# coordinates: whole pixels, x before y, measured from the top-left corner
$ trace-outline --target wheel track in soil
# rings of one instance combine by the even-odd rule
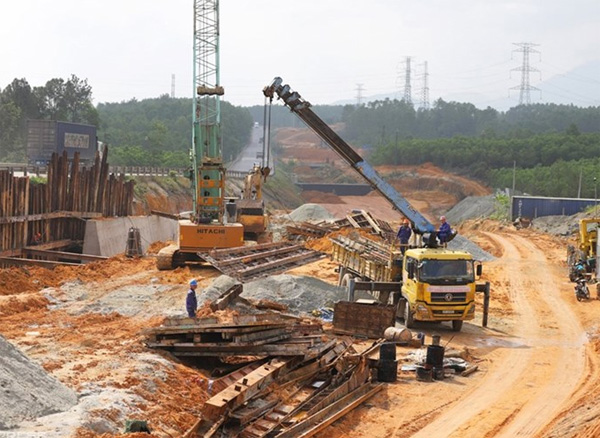
[[[584,332],[569,305],[564,299],[563,272],[546,257],[547,248],[541,248],[524,238],[514,234],[494,233],[483,233],[502,248],[504,265],[500,272],[502,282],[509,285],[508,297],[514,310],[514,337],[503,353],[502,357],[491,363],[483,383],[458,399],[456,403],[437,416],[432,422],[412,436],[421,438],[472,437],[505,437],[534,436],[549,423],[577,389],[585,367]]]

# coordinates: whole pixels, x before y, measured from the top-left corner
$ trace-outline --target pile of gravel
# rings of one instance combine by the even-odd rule
[[[496,206],[495,196],[492,195],[478,197],[472,196],[467,197],[462,200],[451,209],[445,215],[450,223],[459,223],[469,219],[483,218],[487,218],[495,212]]]
[[[77,395],[70,389],[51,376],[42,368],[33,362],[0,335],[0,407],[0,430],[14,427],[24,420],[31,419],[67,410],[77,403]]]
[[[312,277],[281,274],[255,280],[244,284],[241,297],[250,300],[267,300],[286,305],[289,313],[301,315],[323,307],[332,307],[338,301],[347,299],[347,288],[338,287]],[[219,295],[238,282],[236,279],[223,275],[216,279],[211,285],[198,294],[199,304],[215,300]],[[367,293],[357,293],[356,298],[371,298]]]
[[[495,259],[495,257],[486,251],[482,249],[476,244],[470,240],[463,236],[457,235],[453,240],[448,243],[448,249],[459,251],[465,251],[470,253],[473,257],[476,260],[484,262],[487,261],[491,261]]]
[[[320,205],[311,203],[306,203],[308,204],[304,204],[293,211],[288,215],[290,219],[295,222],[316,221],[320,221],[334,219],[334,217],[330,212]]]

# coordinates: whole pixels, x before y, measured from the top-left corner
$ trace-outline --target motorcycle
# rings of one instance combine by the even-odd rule
[[[589,289],[587,285],[587,280],[584,278],[578,278],[576,281],[575,291],[576,299],[579,301],[585,300],[589,300],[590,298],[590,294]]]

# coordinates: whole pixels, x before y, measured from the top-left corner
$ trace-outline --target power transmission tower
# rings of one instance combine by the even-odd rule
[[[407,103],[412,104],[411,78],[411,57],[407,55],[405,62],[406,63],[405,74],[404,93],[403,100]]]
[[[422,82],[423,86],[419,91],[421,95],[421,100],[420,107],[426,110],[430,108],[429,101],[429,96],[428,75],[429,77],[428,68],[428,62],[424,60],[423,67],[423,72],[419,76]]]
[[[521,83],[519,86],[511,87],[510,89],[520,90],[519,105],[530,105],[531,103],[530,91],[541,91],[540,89],[530,85],[530,79],[529,72],[541,72],[537,69],[530,66],[530,53],[536,53],[540,54],[540,52],[532,47],[539,46],[539,44],[527,43],[512,43],[519,47],[512,52],[518,52],[523,53],[523,59],[522,66],[512,69],[511,71],[521,71]]]
[[[361,83],[356,84],[357,88],[356,87],[357,94],[356,96],[357,106],[359,106],[362,104],[363,96],[362,92],[364,91],[363,84]]]
[[[173,98],[175,98],[175,74],[172,74],[171,87],[171,93],[170,97]]]

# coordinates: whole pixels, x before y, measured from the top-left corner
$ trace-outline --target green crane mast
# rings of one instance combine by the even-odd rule
[[[224,206],[225,170],[223,166],[222,143],[220,128],[221,117],[220,110],[220,97],[225,93],[220,83],[219,68],[219,0],[194,0],[194,58],[193,81],[194,85],[193,114],[193,133],[191,153],[193,186],[194,186],[194,207],[193,222],[203,224],[223,222]]]

